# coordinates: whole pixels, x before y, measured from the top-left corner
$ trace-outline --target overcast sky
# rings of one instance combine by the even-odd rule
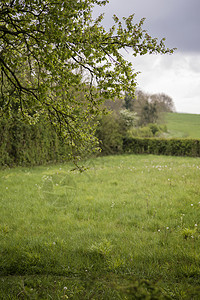
[[[99,7],[94,10],[95,16],[103,12],[105,15],[103,25],[107,28],[112,26],[114,22],[112,18],[114,13],[120,18],[127,17],[131,14],[135,13],[135,23],[145,16],[146,20],[143,27],[152,37],[156,37],[160,39],[166,37],[166,46],[170,48],[176,47],[177,49],[174,55],[150,55],[140,56],[136,58],[131,55],[131,51],[125,57],[133,63],[134,71],[141,71],[137,78],[138,87],[145,92],[154,93],[164,93],[172,97],[176,107],[177,112],[196,113],[200,114],[200,0],[110,0],[108,4],[104,7]]]

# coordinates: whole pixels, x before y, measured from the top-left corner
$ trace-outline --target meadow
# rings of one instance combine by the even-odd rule
[[[198,114],[175,113],[166,113],[165,116],[165,121],[168,131],[167,137],[188,138],[200,138],[200,115]]]
[[[122,155],[95,158],[85,161],[86,171],[82,173],[73,169],[73,164],[67,164],[29,168],[19,168],[0,170],[1,191],[0,196],[0,299],[141,299],[200,299],[200,256],[199,252],[200,242],[200,160],[196,158],[153,156]]]

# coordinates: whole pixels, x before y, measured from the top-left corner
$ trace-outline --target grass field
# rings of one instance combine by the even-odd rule
[[[71,171],[72,164],[31,168],[19,168],[0,170],[0,299],[130,299],[200,299],[200,188],[200,160],[196,158],[124,155],[97,158],[84,162],[89,169],[82,173]]]
[[[196,114],[173,113],[172,113],[167,113],[165,116],[165,120],[169,134],[168,132],[168,137],[187,138],[200,138],[200,115]]]

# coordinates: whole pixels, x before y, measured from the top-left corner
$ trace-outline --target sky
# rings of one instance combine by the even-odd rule
[[[134,20],[137,23],[142,17],[146,18],[143,29],[147,30],[150,35],[159,39],[166,38],[165,44],[167,48],[178,48],[173,55],[149,55],[139,56],[135,58],[131,55],[131,51],[125,54],[125,58],[133,63],[133,70],[142,72],[137,77],[138,88],[148,93],[165,93],[173,99],[177,112],[200,114],[200,0],[110,0],[106,6],[100,7],[95,7],[94,12],[94,16],[105,13],[104,19],[102,23],[107,29],[114,24],[112,17],[115,13],[121,20],[123,16],[127,17],[131,14],[135,13]]]

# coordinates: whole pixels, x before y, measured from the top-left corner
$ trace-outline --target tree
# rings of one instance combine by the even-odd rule
[[[163,93],[159,94],[154,94],[150,96],[151,102],[157,104],[158,111],[161,112],[175,112],[175,106],[172,98],[167,95]]]
[[[152,123],[156,123],[158,119],[158,115],[156,103],[152,103],[148,101],[146,101],[142,109],[142,111],[140,119],[140,125],[146,125]]]
[[[131,96],[132,95],[129,95],[126,91],[124,99],[124,105],[125,109],[127,109],[131,111],[132,109],[133,111],[133,100]]]
[[[72,155],[77,157],[88,149],[92,149],[96,147],[94,135],[95,126],[91,121],[100,111],[101,104],[104,99],[112,99],[122,96],[122,92],[126,91],[130,94],[134,94],[137,73],[133,71],[131,64],[124,59],[120,50],[129,47],[133,50],[133,56],[155,53],[173,53],[174,49],[165,48],[164,39],[159,42],[142,29],[144,18],[136,25],[133,21],[134,15],[124,19],[124,26],[114,15],[115,26],[106,31],[101,24],[103,14],[93,21],[92,16],[93,5],[105,5],[109,0],[2,0],[0,4],[0,113],[10,118],[17,112],[25,121],[36,122],[41,116],[50,120],[71,147]]]
[[[135,92],[135,96],[132,100],[131,104],[132,106],[132,110],[137,113],[138,117],[138,123],[139,127],[141,125],[141,121],[140,121],[143,117],[143,109],[146,104],[149,100],[149,94],[146,93],[139,89],[138,88]]]
[[[137,114],[139,118],[138,123],[138,125],[145,125],[149,123],[154,123],[158,121],[161,122],[163,118],[163,113],[170,112],[174,112],[175,110],[175,106],[172,98],[167,95],[163,93],[159,94],[152,94],[146,93],[140,90],[136,90],[135,95],[136,95],[135,99],[132,99],[131,103],[133,111],[135,111]]]

